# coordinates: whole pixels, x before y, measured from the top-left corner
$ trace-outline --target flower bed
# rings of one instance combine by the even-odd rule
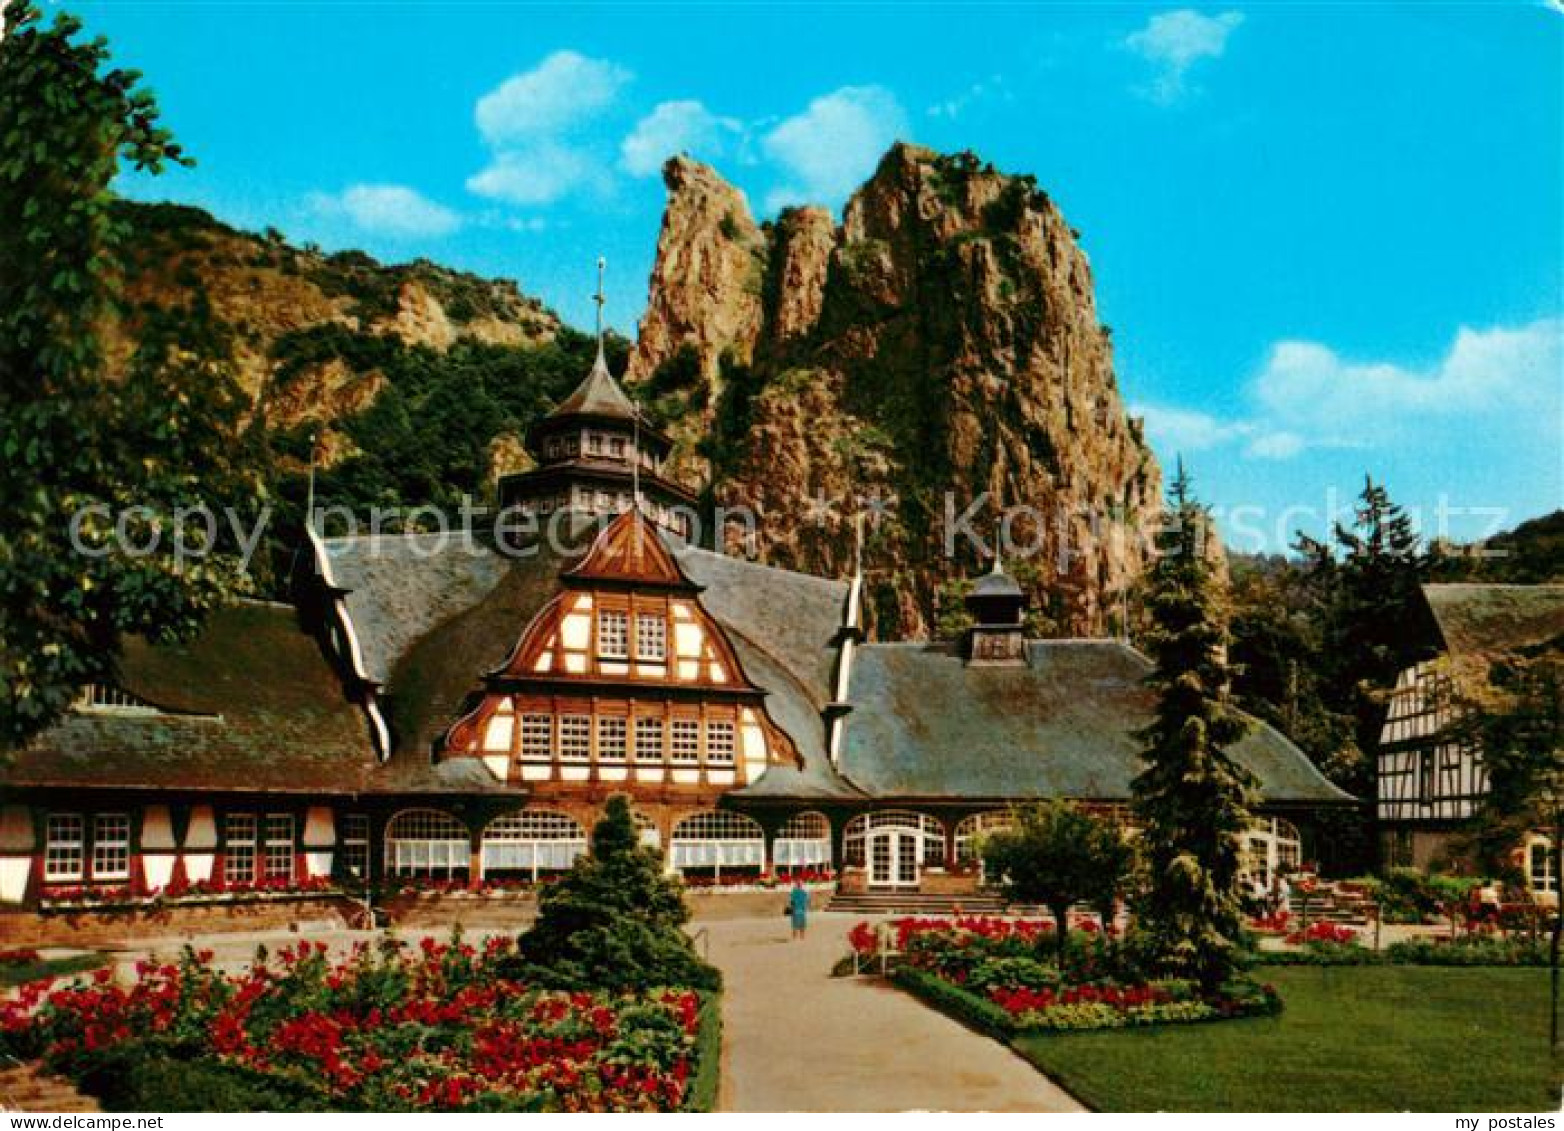
[[[300,879],[261,881],[245,884],[229,884],[220,880],[173,884],[139,893],[127,888],[109,888],[89,886],[53,887],[44,889],[38,909],[45,913],[69,913],[85,911],[141,910],[172,906],[196,906],[223,903],[268,901],[334,897],[342,893],[330,877],[307,877]]]
[[[797,881],[810,890],[824,890],[834,887],[836,880],[834,870],[826,868],[801,868],[792,871],[779,873],[763,872],[757,874],[731,873],[723,876],[683,875],[681,879],[685,888],[693,892],[768,891],[789,888]]]
[[[1203,997],[1189,981],[1147,978],[1123,948],[1088,919],[1068,934],[1062,965],[1051,921],[970,917],[953,919],[901,919],[879,929],[862,922],[849,933],[849,942],[860,960],[893,950],[896,981],[932,1004],[981,1029],[1003,1036],[1028,1031],[1101,1029],[1276,1013],[1281,1004],[1272,988],[1240,980],[1223,987],[1220,993]]]
[[[141,964],[130,986],[115,985],[107,971],[60,989],[36,982],[0,1006],[0,1039],[10,1055],[42,1057],[47,1067],[96,1090],[110,1107],[228,1110],[408,1110],[412,1109],[654,1111],[680,1110],[694,1098],[691,1081],[701,1073],[703,999],[693,990],[668,988],[639,995],[542,990],[503,976],[516,944],[502,937],[479,951],[463,944],[360,944],[344,962],[331,963],[322,944],[299,944],[232,977],[212,968],[209,953],[186,952],[176,964]],[[193,1080],[197,1099],[180,1090]]]

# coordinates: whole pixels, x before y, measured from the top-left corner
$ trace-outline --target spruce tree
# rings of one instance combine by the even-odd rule
[[[1153,722],[1141,732],[1146,767],[1133,783],[1135,809],[1145,828],[1141,843],[1148,883],[1137,906],[1137,922],[1163,972],[1196,979],[1207,992],[1215,991],[1234,970],[1243,927],[1238,883],[1244,837],[1250,824],[1254,778],[1227,753],[1248,727],[1230,702],[1226,628],[1219,582],[1202,546],[1211,526],[1209,515],[1193,497],[1189,478],[1180,462],[1163,525],[1158,557],[1151,571],[1147,612],[1151,625],[1146,644],[1156,668],[1148,680],[1159,696]]]
[[[1377,792],[1376,751],[1390,693],[1401,670],[1428,656],[1434,633],[1419,619],[1425,614],[1419,588],[1430,572],[1430,560],[1408,515],[1372,477],[1367,477],[1350,525],[1338,523],[1333,532],[1334,547],[1302,537],[1299,545],[1308,557],[1320,628],[1319,689],[1326,710],[1344,722],[1342,740],[1321,768],[1333,782],[1364,802],[1363,810],[1323,813],[1321,842],[1328,854],[1325,864],[1337,872],[1358,872],[1372,866],[1375,857],[1372,820]]]

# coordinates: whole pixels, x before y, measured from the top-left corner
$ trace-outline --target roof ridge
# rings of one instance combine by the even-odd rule
[[[758,561],[702,547],[683,541],[675,552],[675,557],[687,552],[752,568],[763,569],[768,571],[806,580],[824,585],[845,588],[851,584],[848,580],[833,578]]]

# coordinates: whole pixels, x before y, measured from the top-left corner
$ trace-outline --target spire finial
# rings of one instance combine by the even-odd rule
[[[604,284],[606,265],[606,258],[600,255],[597,260],[598,283],[596,291],[592,297],[596,307],[596,330],[598,358],[602,359],[604,352],[604,331],[603,316],[606,299]]]
[[[305,519],[307,527],[313,532],[313,526],[315,503],[318,432],[312,430],[310,435],[308,479]]]

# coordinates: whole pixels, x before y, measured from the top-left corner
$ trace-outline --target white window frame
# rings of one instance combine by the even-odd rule
[[[265,881],[290,881],[294,878],[296,837],[294,815],[287,813],[267,813],[262,822],[262,842],[259,862],[261,879]]]
[[[635,762],[639,764],[661,764],[665,760],[667,753],[667,737],[665,721],[661,716],[639,715],[635,717],[632,755]],[[655,745],[649,744],[643,741],[648,734],[655,731]]]
[[[255,813],[234,813],[224,814],[224,847],[223,878],[224,884],[254,884],[259,874],[259,823]]]
[[[368,877],[370,862],[370,820],[367,814],[352,813],[342,815],[340,819],[341,837],[341,869],[344,874],[363,880]]]
[[[554,736],[553,717],[547,714],[530,712],[521,715],[521,732],[520,757],[523,762],[538,763],[545,763],[552,760],[554,751]]]
[[[385,869],[388,874],[434,876],[441,873],[447,878],[468,870],[471,864],[471,842],[466,826],[450,813],[442,810],[421,808],[400,811],[388,822],[384,842]]]
[[[96,880],[128,880],[130,876],[130,817],[128,813],[100,813],[93,816],[91,855],[91,879]]]
[[[81,881],[85,875],[86,824],[84,815],[77,813],[49,813],[46,818],[46,828],[44,862],[44,878],[46,882]]]
[[[723,868],[764,869],[766,861],[764,832],[758,822],[748,816],[729,810],[705,810],[686,816],[675,825],[670,840],[668,862],[675,869],[710,867],[719,878]]]
[[[559,757],[562,762],[583,763],[590,761],[591,749],[592,716],[583,714],[573,714],[559,716]]]
[[[598,612],[597,630],[598,634],[597,650],[599,658],[611,660],[629,660],[629,614],[623,610],[603,609]]]
[[[700,764],[700,750],[701,724],[699,719],[689,718],[675,718],[670,720],[668,748],[670,762],[675,765],[691,766]]]
[[[635,619],[635,643],[636,659],[641,662],[662,664],[667,662],[667,622],[663,615],[657,613],[637,612]]]
[[[1527,856],[1527,883],[1534,892],[1555,894],[1559,891],[1558,877],[1555,872],[1556,860],[1552,844],[1545,838],[1537,838],[1530,841]]]
[[[735,723],[729,720],[708,720],[706,724],[706,760],[709,765],[721,767],[732,767],[736,762],[737,732]]]
[[[619,764],[628,761],[628,719],[623,716],[602,715],[596,718],[597,744],[597,757],[600,762]]]

